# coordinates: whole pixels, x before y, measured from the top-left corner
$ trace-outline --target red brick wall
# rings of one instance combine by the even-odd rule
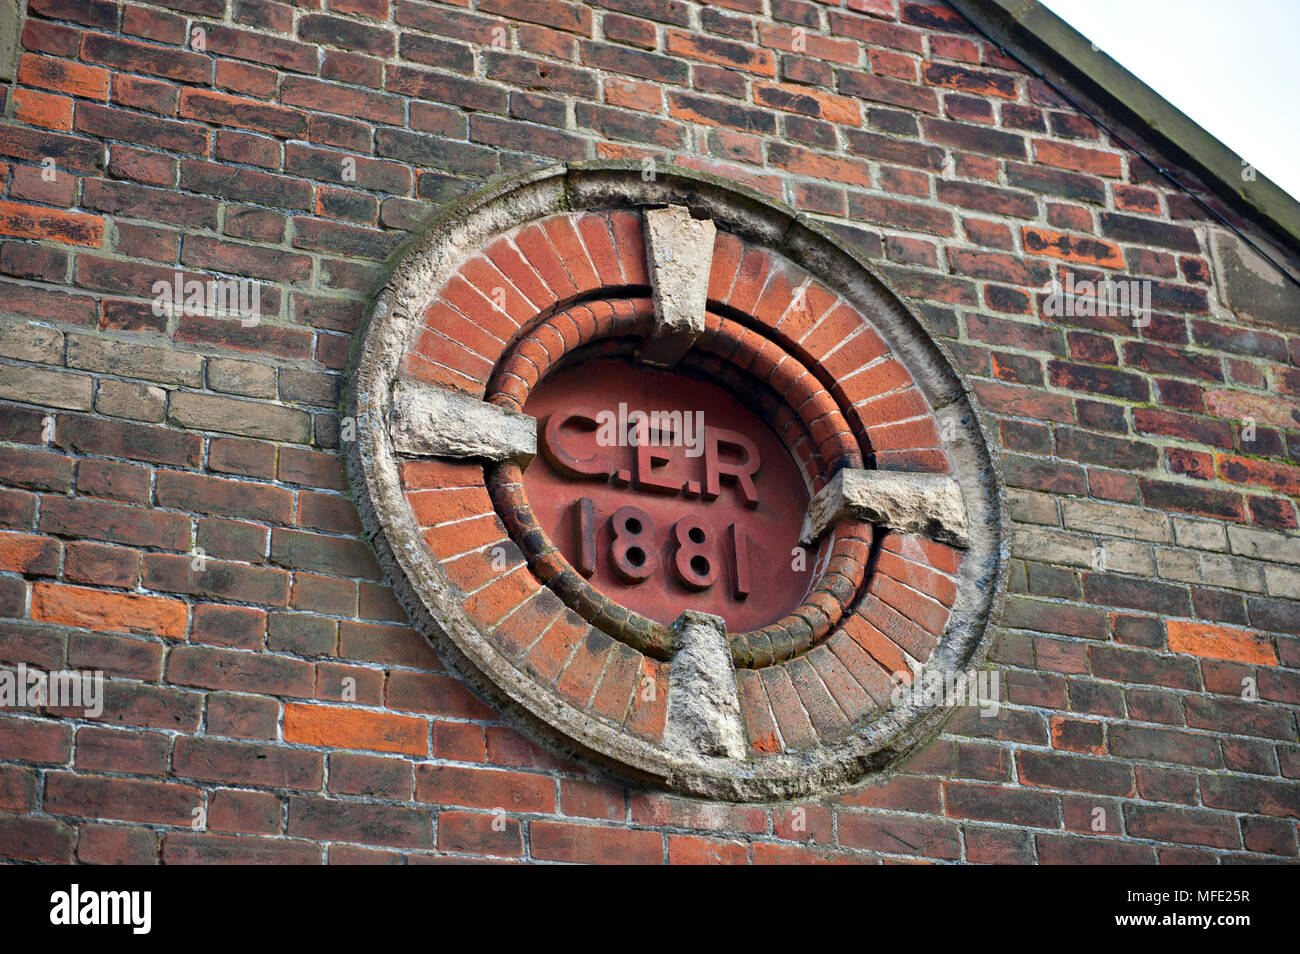
[[[52,861],[420,861],[443,855],[585,861],[1180,861],[1296,857],[1300,790],[1300,547],[1294,502],[1300,491],[1300,336],[1241,327],[1219,303],[1207,258],[1210,222],[1196,202],[941,6],[892,0],[554,1],[307,0],[294,5],[263,0],[30,0],[0,142],[0,662],[105,671],[106,709],[97,720],[52,711],[0,710],[0,857]],[[824,220],[865,253],[946,345],[986,411],[1010,494],[1010,594],[991,638],[1007,701],[995,720],[964,709],[909,759],[853,791],[796,805],[709,804],[628,787],[538,750],[465,688],[405,620],[360,533],[338,453],[337,397],[353,334],[390,253],[440,204],[494,175],[562,160],[646,156],[727,175]],[[1082,278],[1099,269],[1154,281],[1152,322],[1043,316],[1038,291],[1066,263]],[[154,315],[149,289],[176,271],[264,280],[262,321]]]

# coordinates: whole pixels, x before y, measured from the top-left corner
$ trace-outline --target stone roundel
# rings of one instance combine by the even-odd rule
[[[707,797],[747,800],[797,797],[844,785],[888,763],[936,730],[951,699],[897,691],[897,673],[964,674],[983,662],[986,624],[1003,590],[1002,487],[976,409],[941,347],[863,262],[819,225],[744,189],[680,169],[614,162],[558,166],[491,184],[443,213],[407,249],[375,301],[353,359],[345,412],[357,429],[346,455],[358,505],[385,572],[414,621],[473,685],[541,742],[635,780]],[[619,419],[617,444],[592,437],[616,398],[663,404],[664,449]]]

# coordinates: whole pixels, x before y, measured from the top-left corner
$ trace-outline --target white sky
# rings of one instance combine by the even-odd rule
[[[1043,0],[1044,4],[1084,36],[1291,195],[1300,197],[1300,0]]]

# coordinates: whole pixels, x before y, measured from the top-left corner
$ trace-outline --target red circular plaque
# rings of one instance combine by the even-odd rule
[[[560,551],[590,583],[623,606],[668,625],[686,608],[722,615],[731,631],[755,629],[776,621],[799,605],[809,589],[812,567],[798,540],[810,497],[802,473],[782,441],[756,414],[717,384],[619,359],[598,359],[564,369],[536,385],[524,408],[539,421],[539,456],[524,474],[524,487],[537,519]]]

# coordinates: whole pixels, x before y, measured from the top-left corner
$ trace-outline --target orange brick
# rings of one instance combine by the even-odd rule
[[[1070,738],[1071,730],[1080,728],[1095,730],[1097,739],[1100,739],[1101,723],[1086,720],[1068,719],[1065,716],[1050,716],[1049,722],[1052,744],[1054,748],[1064,749],[1096,755],[1105,755],[1105,742],[1093,742],[1085,738]]]
[[[669,664],[644,656],[641,661],[641,672],[633,697],[631,708],[625,723],[628,730],[640,736],[656,740],[662,739],[666,718],[666,706],[669,682]]]
[[[618,211],[610,213],[609,218],[613,235],[616,243],[618,256],[626,283],[637,285],[649,285],[649,279],[640,214],[634,212]]]
[[[668,835],[668,860],[670,864],[703,865],[734,864],[748,864],[748,850],[743,842],[722,840],[698,836],[676,835]]]
[[[762,27],[760,41],[763,46],[794,52],[805,52],[810,56],[823,60],[849,64],[857,64],[859,55],[857,42],[851,39],[823,37],[803,30],[796,34],[796,28],[777,24],[770,24]]]
[[[663,834],[655,832],[553,822],[534,821],[529,827],[533,858],[589,864],[660,864],[663,860]]]
[[[14,91],[15,117],[21,122],[46,128],[68,131],[72,129],[74,106],[74,102],[71,98],[49,94],[23,88]]]
[[[777,109],[802,115],[815,115],[824,120],[845,125],[860,125],[860,104],[856,99],[823,91],[812,87],[765,83],[757,83],[754,87],[754,102]]]
[[[589,255],[594,263],[603,284],[621,284],[623,280],[617,254],[610,229],[610,220],[606,214],[589,213],[579,217],[577,226]]]
[[[570,297],[578,291],[577,287],[567,270],[561,256],[552,245],[545,230],[539,223],[523,228],[515,237],[515,245],[531,266],[546,284],[555,298],[561,299]]]
[[[484,396],[486,381],[473,378],[414,354],[407,354],[404,360],[403,371],[413,378],[436,386],[458,391],[480,399]]]
[[[486,383],[492,370],[492,362],[459,341],[426,328],[419,335],[413,349],[415,355],[447,368],[478,382]]]
[[[744,243],[731,233],[720,230],[716,233],[707,298],[720,301],[726,301],[729,294],[744,251]]]
[[[887,347],[855,309],[845,303],[840,303],[800,340],[800,350],[813,360],[820,360],[823,356],[839,347],[842,342],[849,342],[844,346],[854,348],[854,356],[860,366],[884,354]]]
[[[913,622],[918,624],[936,636],[942,635],[948,619],[948,611],[942,604],[903,586],[884,572],[877,572],[873,576],[869,592]]]
[[[873,50],[868,51],[873,74],[891,76],[911,82],[916,82],[918,71],[918,62],[914,57],[886,50]]]
[[[1035,155],[1039,162],[1060,168],[1083,172],[1088,172],[1111,177],[1119,177],[1122,173],[1122,160],[1120,155],[1048,140],[1034,140]]]
[[[769,161],[789,172],[870,189],[872,183],[870,163],[865,160],[849,159],[822,154],[798,146],[783,144],[782,148],[769,157]]]
[[[101,101],[107,101],[111,74],[107,69],[56,58],[24,53],[19,65],[18,80],[20,84]]]
[[[1245,484],[1268,487],[1292,496],[1300,496],[1300,467],[1226,454],[1217,454],[1215,458],[1220,476],[1224,479],[1234,483]]]
[[[578,642],[585,639],[590,627],[586,622],[571,611],[565,610],[528,651],[526,661],[527,669],[545,683],[553,683],[559,676]]]
[[[729,297],[724,300],[741,312],[749,313],[766,285],[768,273],[773,263],[772,257],[764,250],[747,245],[742,256]]]
[[[444,285],[441,293],[443,302],[425,314],[426,323],[461,341],[458,334],[450,329],[457,327],[457,322],[448,322],[449,312],[445,305],[450,305],[477,327],[467,330],[477,342],[473,347],[477,352],[495,358],[504,350],[504,344],[516,334],[519,324],[532,316],[533,310],[517,293],[512,290],[497,270],[484,260],[476,259]]]
[[[32,239],[52,239],[70,244],[89,246],[100,246],[103,235],[103,221],[100,217],[0,200],[0,234]]]
[[[668,31],[666,52],[733,69],[738,69],[771,77],[775,75],[775,57],[771,50],[759,49],[733,41],[689,33],[674,29]]]
[[[503,566],[490,551],[475,550],[443,564],[451,582],[465,594],[478,590],[495,578],[503,575],[503,570],[513,568],[507,565]]]
[[[835,387],[842,392],[850,404],[856,404],[877,396],[914,383],[907,369],[892,358],[881,362],[864,371],[850,370],[846,379],[838,380]],[[842,352],[850,352],[843,357],[843,367],[862,369],[861,360],[865,353],[869,353],[876,347],[869,339],[863,343],[863,353],[856,353],[861,335],[835,353],[832,358],[840,358]]]
[[[482,326],[502,340],[509,340],[519,328],[539,311],[506,277],[490,260],[480,254],[464,263],[459,270],[458,277],[467,291],[471,290],[484,300],[491,312],[485,313],[472,298],[474,313],[464,312],[469,316],[477,319]],[[444,299],[462,287],[449,282],[443,293]],[[458,308],[459,303],[452,301]]]
[[[604,85],[605,101],[611,105],[647,112],[658,112],[662,105],[661,87],[653,84],[620,77],[607,77]]]
[[[557,296],[553,294],[533,268],[506,236],[491,243],[482,251],[504,277],[527,298],[538,311],[543,310],[554,302]]]
[[[538,593],[513,613],[496,628],[491,635],[492,639],[510,655],[517,656],[532,645],[536,640],[553,622],[562,610],[562,604],[549,589],[539,589]]]
[[[539,584],[526,566],[520,566],[517,570],[494,582],[467,599],[464,604],[465,612],[483,625],[494,625],[539,590]]]
[[[906,657],[896,644],[861,616],[856,613],[845,617],[842,626],[843,631],[889,673],[910,673]]]
[[[415,490],[483,486],[483,473],[481,465],[473,463],[459,463],[450,461],[426,459],[415,461],[402,461],[401,466],[401,478],[403,487],[408,490]]]
[[[956,586],[953,581],[923,565],[905,560],[891,552],[883,551],[878,558],[878,569],[895,579],[949,606],[954,602],[956,595]]]
[[[567,335],[572,334],[580,344],[585,343],[595,338],[597,334],[597,320],[591,308],[585,305],[580,305],[569,309],[555,320],[563,322],[561,331]],[[571,323],[572,331],[566,330]]]
[[[1172,651],[1203,657],[1253,664],[1277,665],[1278,659],[1269,637],[1246,629],[1185,620],[1168,620],[1167,625],[1168,644]]]
[[[185,638],[188,622],[188,606],[180,601],[147,595],[107,592],[90,588],[37,583],[32,591],[32,619],[101,632],[123,632],[155,635],[178,640]]]
[[[597,142],[597,159],[635,159],[654,158],[660,154],[652,150],[615,143],[603,142]]]
[[[780,750],[780,745],[776,735],[776,727],[771,717],[770,706],[762,681],[755,671],[747,669],[737,670],[737,685],[751,751],[762,753],[772,753]]]
[[[556,689],[567,699],[580,708],[586,708],[594,693],[605,666],[613,644],[612,640],[602,636],[594,629],[587,638],[577,644],[572,657],[556,683]]]
[[[584,292],[598,288],[601,283],[584,243],[577,231],[569,215],[555,215],[544,221],[543,226],[552,246],[560,257],[580,292]]]
[[[484,516],[475,519],[438,528],[430,528],[423,531],[423,536],[436,556],[442,559],[462,554],[476,548],[480,549],[505,540],[506,536],[505,528],[495,516]]]
[[[1124,268],[1124,260],[1120,248],[1113,243],[1086,236],[1071,235],[1066,233],[1025,226],[1022,230],[1024,246],[1028,252],[1071,261],[1077,261],[1110,268]]]
[[[463,313],[440,302],[433,303],[423,316],[424,325],[484,358],[491,364],[498,359],[505,347],[504,342],[475,321],[475,316],[466,317],[472,311],[477,311],[479,315],[490,315],[494,310],[485,298],[477,295],[459,278],[452,281],[461,291],[461,297],[470,294],[475,295],[480,307],[475,309],[468,300],[465,304],[470,310]],[[513,328],[506,334],[513,335]]]
[[[547,776],[522,772],[426,764],[417,766],[416,798],[423,803],[481,808],[491,811],[553,813],[556,807],[555,780]]]
[[[286,742],[339,748],[421,755],[428,755],[428,722],[415,717],[385,714],[350,708],[287,703],[284,712],[284,738]]]
[[[38,535],[13,533],[0,533],[0,570],[15,572],[57,576],[59,565],[59,541]]]
[[[932,418],[926,418],[867,428],[871,444],[875,450],[893,450],[913,448],[932,448],[942,446],[936,426]]]
[[[493,507],[485,487],[464,487],[432,490],[409,491],[406,495],[419,526],[430,527],[451,521],[492,514]]]

